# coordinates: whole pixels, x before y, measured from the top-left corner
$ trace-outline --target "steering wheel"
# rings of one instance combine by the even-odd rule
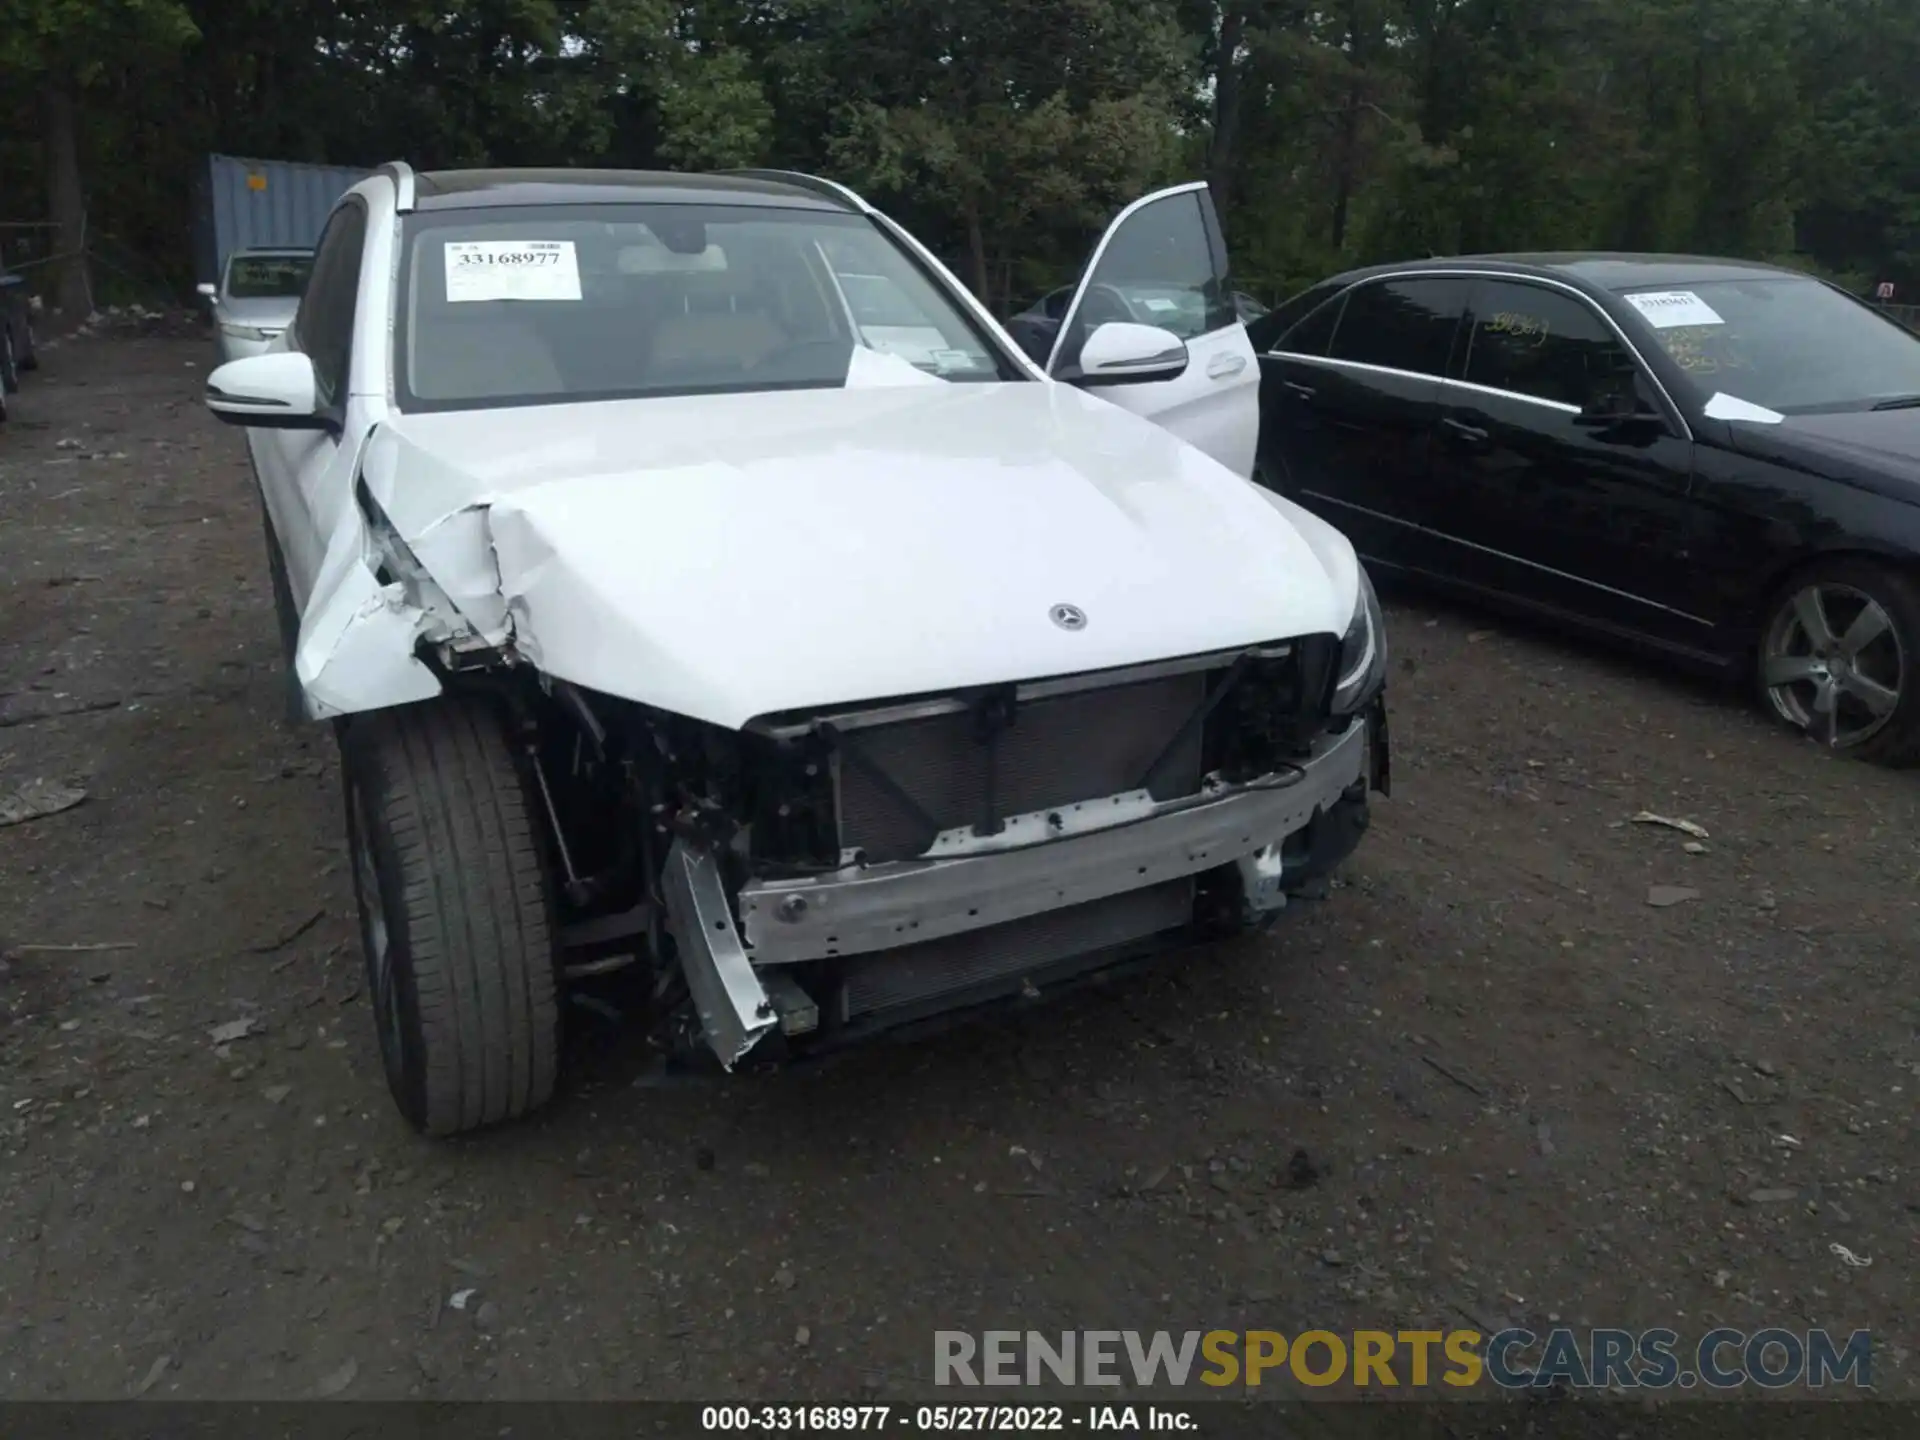
[[[1110,284],[1096,283],[1089,286],[1082,298],[1078,317],[1079,323],[1089,331],[1101,324],[1117,322],[1132,323],[1137,319],[1131,307],[1121,293]]]

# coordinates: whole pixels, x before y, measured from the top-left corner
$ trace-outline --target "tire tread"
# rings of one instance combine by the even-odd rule
[[[380,812],[373,823],[383,828],[399,867],[401,890],[389,903],[403,915],[423,1043],[425,1112],[419,1123],[429,1134],[452,1134],[519,1117],[551,1098],[558,1072],[560,1015],[552,904],[540,838],[530,815],[525,783],[497,716],[478,704],[444,700],[369,715],[355,722],[356,742],[379,768]]]

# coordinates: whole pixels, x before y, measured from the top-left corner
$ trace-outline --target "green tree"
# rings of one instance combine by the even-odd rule
[[[104,283],[186,281],[191,196],[207,150],[362,165],[398,155],[423,165],[528,164],[717,167],[760,162],[835,173],[863,186],[944,253],[993,304],[1062,278],[1113,209],[1159,180],[1205,176],[1226,221],[1239,275],[1271,297],[1359,260],[1488,249],[1623,247],[1791,257],[1836,274],[1920,282],[1920,7],[1907,0],[974,0],[285,0],[0,0],[0,188],[43,195],[63,254],[92,248]],[[64,267],[59,294],[71,311],[91,303],[85,267]]]
[[[984,301],[1005,303],[1020,262],[1058,265],[1061,252],[1123,202],[1169,171],[1180,143],[1178,96],[1192,89],[1192,57],[1168,11],[1151,0],[1055,0],[1043,5],[1017,6],[984,0],[836,0],[822,29],[819,76],[856,77],[853,97],[835,107],[829,155],[838,168],[878,191],[913,195],[957,229],[969,284]]]
[[[60,258],[57,303],[66,314],[83,317],[92,311],[92,287],[86,256],[88,237],[88,200],[82,152],[81,108],[90,91],[115,70],[137,69],[178,52],[196,33],[186,12],[176,0],[0,0],[0,90],[37,96],[43,130],[47,212],[55,227],[55,247]]]

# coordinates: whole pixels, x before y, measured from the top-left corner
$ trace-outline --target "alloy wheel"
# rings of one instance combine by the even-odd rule
[[[1870,594],[1848,585],[1823,581],[1803,586],[1777,611],[1764,639],[1761,658],[1762,680],[1769,701],[1780,717],[1837,750],[1857,748],[1885,729],[1899,707],[1909,666],[1902,639],[1887,609]]]

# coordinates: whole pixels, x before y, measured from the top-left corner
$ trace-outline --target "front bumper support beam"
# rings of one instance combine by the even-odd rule
[[[1119,824],[1029,845],[949,858],[902,861],[811,878],[751,882],[739,892],[739,911],[751,964],[761,966],[875,952],[1011,921],[1236,863],[1298,831],[1366,774],[1371,725],[1357,724],[1326,740],[1294,771],[1220,794],[1167,802]]]

